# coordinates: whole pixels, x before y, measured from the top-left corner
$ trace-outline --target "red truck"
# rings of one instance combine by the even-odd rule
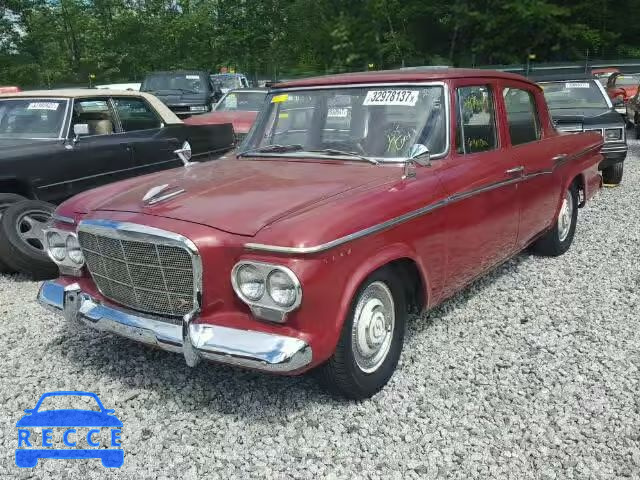
[[[47,249],[60,268],[60,278],[42,284],[38,301],[74,321],[181,354],[191,367],[203,359],[291,376],[319,368],[319,377],[330,390],[351,398],[367,398],[381,389],[391,377],[400,358],[408,313],[436,306],[497,265],[528,247],[540,255],[557,256],[568,250],[575,235],[579,208],[599,190],[602,136],[596,133],[562,134],[553,127],[541,88],[519,75],[481,70],[429,69],[336,75],[281,83],[271,91],[253,129],[240,148],[215,162],[193,165],[101,187],[68,200],[57,209],[52,227],[46,232]]]

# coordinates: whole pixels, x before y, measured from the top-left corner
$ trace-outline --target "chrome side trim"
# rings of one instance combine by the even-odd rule
[[[263,371],[284,373],[297,371],[307,366],[312,361],[312,349],[306,342],[298,338],[249,330],[244,330],[202,323],[187,322],[189,346],[183,343],[183,325],[104,304],[81,291],[75,283],[66,287],[55,280],[43,282],[38,295],[38,302],[46,308],[64,316],[70,321],[77,321],[92,328],[113,333],[143,343],[156,346],[164,350],[185,354],[185,358],[189,361],[184,350],[193,349],[195,364],[200,357],[209,360]]]
[[[136,170],[143,168],[153,167],[151,166],[181,161],[177,158],[173,158],[173,159],[157,162],[150,164],[140,165],[124,169],[91,175],[70,180],[44,185],[38,188],[47,188],[74,182],[82,181],[114,174]]]
[[[552,174],[554,170],[544,170],[535,172],[519,177],[486,185],[482,187],[464,192],[458,193],[436,202],[394,218],[359,231],[319,245],[304,247],[292,247],[272,245],[256,243],[247,243],[243,246],[248,250],[274,253],[301,255],[305,255],[319,253],[352,241],[390,228],[423,215],[450,204],[459,201],[505,186],[519,183],[538,176]]]

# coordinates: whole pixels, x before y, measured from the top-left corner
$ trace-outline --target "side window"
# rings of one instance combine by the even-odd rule
[[[139,130],[157,129],[161,127],[162,123],[157,115],[145,101],[139,98],[132,97],[130,98],[125,97],[123,98],[115,98],[113,99],[121,124],[123,131],[127,132]]]
[[[87,125],[87,135],[108,135],[116,132],[116,125],[107,99],[81,99],[75,101],[73,111],[72,120],[71,135],[73,135],[75,125],[82,124]]]
[[[530,91],[514,88],[506,88],[504,91],[504,97],[510,136],[512,145],[517,145],[531,142],[540,139],[540,132],[539,123],[534,95]]]
[[[469,86],[457,88],[457,116],[456,139],[457,151],[461,154],[468,154],[492,150],[497,148],[497,140],[494,104],[492,92],[489,86]]]

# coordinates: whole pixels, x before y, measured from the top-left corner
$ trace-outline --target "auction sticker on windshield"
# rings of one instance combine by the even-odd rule
[[[586,89],[590,88],[590,87],[589,83],[583,82],[575,82],[571,83],[567,83],[565,84],[565,88],[570,89]]]
[[[383,105],[406,106],[415,106],[417,102],[419,92],[416,90],[369,90],[362,105],[369,106]]]
[[[28,109],[31,110],[57,110],[60,104],[59,103],[49,102],[33,102],[29,104]]]

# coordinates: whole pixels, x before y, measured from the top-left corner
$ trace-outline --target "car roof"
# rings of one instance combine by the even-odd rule
[[[593,74],[577,73],[562,73],[548,74],[542,73],[538,74],[532,73],[534,74],[530,74],[528,78],[538,83],[545,82],[565,81],[582,80],[597,80]]]
[[[75,88],[70,89],[35,90],[12,93],[0,93],[0,99],[15,98],[35,98],[78,99],[105,96],[132,97],[143,98],[154,107],[154,108],[161,116],[164,123],[169,124],[181,124],[182,122],[166,105],[153,95],[144,92],[128,90]]]
[[[440,81],[457,78],[495,78],[522,81],[529,83],[534,83],[522,76],[517,74],[492,70],[432,67],[420,67],[409,70],[391,70],[338,74],[294,80],[278,83],[272,86],[273,89],[333,85],[380,83]]]
[[[240,88],[232,89],[227,92],[227,95],[231,93],[239,92],[240,93],[264,93],[266,94],[269,90],[268,88],[256,87],[252,87],[250,88]]]
[[[158,75],[177,74],[195,74],[210,75],[210,73],[206,70],[167,70],[163,71],[155,71],[147,73],[146,76]]]

